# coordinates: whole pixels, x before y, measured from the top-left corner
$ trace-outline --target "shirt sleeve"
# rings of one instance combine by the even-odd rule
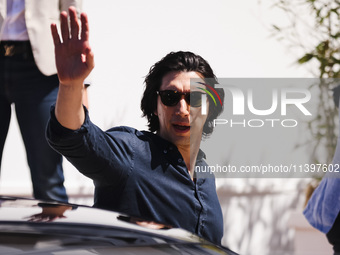
[[[340,210],[340,178],[331,178],[325,177],[321,182],[317,188],[314,192],[307,205],[304,211],[304,214],[306,218],[312,226],[324,233],[328,233],[332,227],[334,222],[338,215]]]
[[[332,227],[339,213],[340,209],[340,166],[340,139],[338,139],[337,144],[336,151],[333,159],[332,166],[329,173],[323,178],[319,185],[315,190],[312,195],[304,211],[304,214],[306,218],[313,227],[319,230],[324,233],[328,233]]]
[[[324,177],[317,188],[316,188],[308,202],[308,203],[303,213],[310,224],[315,228],[319,230],[324,233],[328,233],[331,229],[340,211],[340,136],[337,141],[337,144],[333,160],[328,172]],[[334,99],[336,104],[340,103],[338,100]],[[340,116],[340,110],[339,112],[339,118]]]
[[[64,156],[83,174],[93,180],[96,186],[104,186],[119,185],[125,182],[133,168],[134,141],[132,129],[122,128],[111,129],[109,132],[105,132],[91,122],[86,108],[84,106],[85,116],[85,121],[79,130],[71,130],[64,127],[57,121],[54,112],[55,106],[51,107],[51,117],[48,124],[46,132],[47,141],[52,148]]]

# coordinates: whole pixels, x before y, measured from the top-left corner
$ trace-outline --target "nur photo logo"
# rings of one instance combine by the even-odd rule
[[[224,112],[221,116],[213,121],[213,126],[221,125],[225,125],[236,128],[239,127],[261,128],[266,126],[275,127],[279,126],[284,127],[296,127],[301,119],[312,118],[311,107],[312,96],[309,86],[304,86],[305,80],[297,79],[251,79],[253,78],[245,79],[222,78],[217,81],[213,80],[216,84],[214,85],[206,81],[195,81],[195,90],[203,91],[200,94],[201,114],[207,116],[209,107],[223,106]],[[222,102],[219,90],[224,90],[224,102]]]
[[[201,107],[201,111],[202,115],[206,115],[207,113],[207,95],[211,96],[210,97],[213,101],[215,105],[216,106],[217,106],[217,102],[215,98],[216,97],[221,105],[222,107],[223,105],[223,103],[220,97],[215,89],[211,86],[205,83],[201,82],[197,82],[197,83],[207,87],[206,88],[208,89],[205,89],[201,87],[196,87],[199,89],[205,92],[206,93],[202,93],[201,98],[202,103]],[[209,91],[210,89],[212,92],[212,93]]]

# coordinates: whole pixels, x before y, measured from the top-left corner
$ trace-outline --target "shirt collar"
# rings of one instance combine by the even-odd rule
[[[175,148],[177,151],[177,146],[171,142],[154,133],[147,131],[142,131],[143,133],[144,134],[150,137],[152,137],[157,144],[158,145],[159,145],[162,151],[173,151]],[[200,149],[199,149],[196,162],[197,161],[199,161],[203,159],[206,159],[206,154]]]

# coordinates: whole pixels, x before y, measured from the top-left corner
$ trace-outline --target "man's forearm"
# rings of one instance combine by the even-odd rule
[[[83,95],[85,88],[82,84],[75,86],[69,86],[60,84],[59,89],[58,95],[56,103],[55,114],[58,121],[61,125],[69,129],[75,130],[79,129],[84,122],[85,116],[83,106],[82,104],[83,100]]]

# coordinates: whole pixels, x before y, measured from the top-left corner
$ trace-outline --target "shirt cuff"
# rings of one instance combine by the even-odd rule
[[[66,139],[87,133],[88,131],[90,121],[88,112],[85,106],[83,106],[84,111],[85,115],[85,119],[84,122],[80,128],[76,130],[69,129],[61,125],[58,121],[55,115],[55,105],[52,105],[50,111],[50,119],[47,126],[46,132],[46,136],[48,141],[54,141],[54,142]]]

